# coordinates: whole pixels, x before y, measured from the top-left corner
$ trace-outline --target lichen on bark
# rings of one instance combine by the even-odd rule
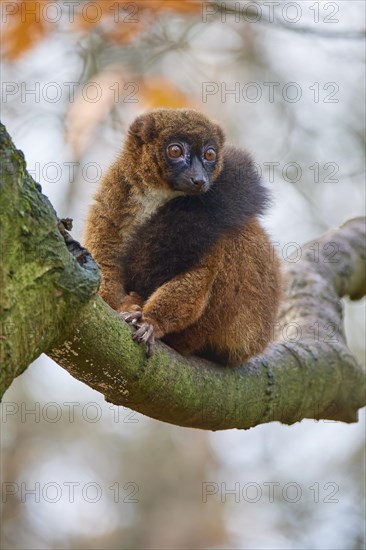
[[[15,148],[4,126],[0,124],[0,221],[1,243],[0,298],[0,330],[1,360],[0,387],[3,393],[14,377],[19,375],[31,362],[43,352],[47,352],[54,344],[66,337],[69,325],[78,314],[80,307],[88,301],[97,291],[99,285],[100,277],[97,267],[86,269],[75,260],[68,250],[59,229],[59,220],[49,200],[41,193],[41,189],[27,173],[23,153]]]

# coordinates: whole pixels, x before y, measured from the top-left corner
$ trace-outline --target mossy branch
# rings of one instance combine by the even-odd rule
[[[0,130],[0,151],[2,166],[0,189],[1,196],[0,227],[2,235],[1,303],[1,395],[10,384],[36,357],[45,352],[76,378],[104,394],[108,401],[125,406],[157,419],[179,425],[207,429],[248,428],[274,420],[290,424],[305,418],[340,420],[346,422],[356,422],[358,409],[366,404],[365,373],[347,347],[343,325],[341,296],[360,299],[365,293],[365,218],[358,218],[304,246],[300,257],[283,263],[285,279],[285,296],[275,332],[276,339],[262,355],[237,368],[222,367],[197,358],[183,358],[160,342],[152,358],[146,359],[144,349],[132,341],[130,327],[96,294],[101,279],[98,270],[90,255],[71,238],[46,197],[26,172],[22,153],[15,149],[3,126]]]

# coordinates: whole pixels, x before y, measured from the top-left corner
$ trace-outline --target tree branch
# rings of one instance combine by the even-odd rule
[[[247,428],[274,420],[290,424],[305,418],[328,419],[352,422],[357,421],[357,410],[366,404],[364,372],[347,347],[344,334],[341,296],[360,299],[365,293],[365,218],[358,218],[304,246],[301,251],[301,258],[295,256],[283,264],[285,287],[283,304],[275,331],[277,339],[263,354],[236,368],[222,367],[198,358],[183,358],[160,342],[153,357],[147,360],[143,349],[132,341],[130,328],[96,293],[99,277],[95,264],[77,242],[73,241],[57,218],[47,198],[42,195],[25,171],[21,153],[16,152],[2,126],[0,151],[5,163],[1,179],[1,199],[0,222],[6,245],[3,254],[1,309],[2,331],[0,341],[2,348],[1,382],[2,392],[28,363],[44,351],[76,378],[103,393],[108,401],[125,406],[157,419],[182,426],[210,429]]]
[[[0,305],[0,358],[1,362],[0,383],[0,395],[2,395],[13,379],[24,371],[30,362],[65,338],[71,322],[77,318],[80,308],[97,292],[100,281],[99,270],[89,254],[80,247],[77,253],[75,240],[69,246],[75,249],[78,260],[68,251],[63,235],[64,229],[48,199],[40,192],[41,188],[33,180],[26,171],[23,153],[16,150],[4,126],[0,123],[0,232],[1,236]]]

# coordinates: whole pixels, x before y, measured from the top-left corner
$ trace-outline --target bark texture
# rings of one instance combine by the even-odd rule
[[[1,361],[0,382],[1,395],[15,377],[22,373],[27,366],[43,352],[47,352],[55,343],[63,340],[68,333],[70,323],[79,316],[80,309],[98,290],[100,279],[99,271],[91,256],[81,249],[75,241],[69,243],[79,261],[70,253],[65,243],[64,226],[58,219],[54,210],[48,199],[42,194],[40,186],[36,184],[27,172],[23,153],[16,150],[4,126],[0,124],[0,233],[1,237],[0,298],[0,357]]]
[[[92,257],[66,232],[67,222],[60,223],[50,203],[26,172],[22,153],[16,150],[2,126],[0,132],[0,150],[2,167],[0,187],[1,194],[0,225],[2,236],[1,305],[1,394],[35,357],[45,352],[76,378],[104,394],[108,401],[125,406],[157,419],[182,426],[210,429],[248,428],[274,420],[290,424],[305,418],[340,420],[346,422],[356,422],[358,409],[366,404],[365,372],[348,349],[344,334],[342,296],[360,300],[365,294],[365,218],[357,218],[307,244],[283,265],[284,281],[284,298],[278,322],[274,328],[275,340],[263,354],[236,368],[223,367],[197,358],[183,358],[163,344],[158,344],[154,356],[147,360],[144,349],[131,340],[131,330],[97,294],[100,276]]]

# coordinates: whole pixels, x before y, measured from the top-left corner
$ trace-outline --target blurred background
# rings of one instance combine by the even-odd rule
[[[81,240],[84,221],[98,181],[119,150],[129,124],[137,114],[154,107],[193,107],[206,113],[224,126],[228,140],[253,152],[264,182],[273,193],[274,205],[263,221],[286,262],[288,242],[298,245],[365,211],[365,94],[364,61],[365,3],[351,0],[332,2],[258,2],[132,1],[1,1],[2,61],[2,118],[17,147],[24,151],[29,172],[38,180],[60,216],[74,218],[74,237]],[[358,424],[308,420],[290,427],[272,423],[246,431],[207,432],[174,427],[108,404],[101,395],[79,382],[43,355],[10,388],[3,398],[1,426],[2,522],[1,548],[7,549],[361,549],[365,547],[365,493],[364,484],[365,416],[362,410]],[[364,364],[364,302],[344,303],[349,347]]]

